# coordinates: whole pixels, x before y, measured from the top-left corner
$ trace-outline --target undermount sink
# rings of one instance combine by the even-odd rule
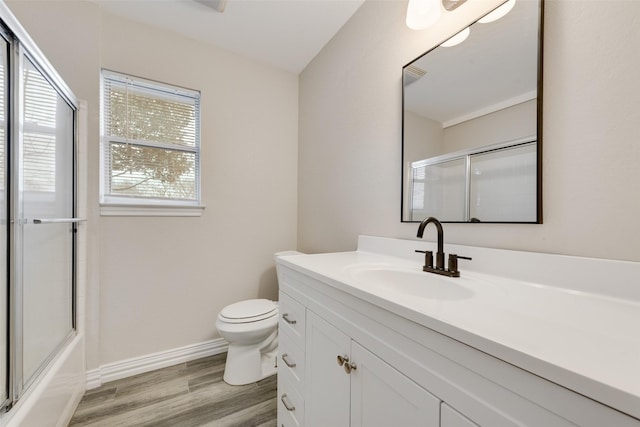
[[[461,278],[451,278],[427,273],[418,268],[399,266],[388,264],[365,264],[345,267],[345,273],[356,283],[362,287],[367,289],[406,295],[412,297],[434,300],[458,300],[470,298],[474,295],[472,291],[456,282],[461,282]]]

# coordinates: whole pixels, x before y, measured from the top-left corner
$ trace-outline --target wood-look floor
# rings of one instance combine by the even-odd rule
[[[226,353],[221,354],[107,383],[98,388],[86,392],[68,426],[149,427],[251,426],[270,427],[276,426],[276,397],[277,381],[275,375],[259,382],[243,386],[230,386],[222,380]]]

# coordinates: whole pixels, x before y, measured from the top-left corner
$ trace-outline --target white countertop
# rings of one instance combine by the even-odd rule
[[[407,257],[399,257],[363,250],[361,242],[359,251],[337,253],[287,256],[277,259],[279,263],[317,278],[330,285],[464,343],[558,384],[640,419],[640,300],[578,290],[575,283],[565,288],[465,269],[483,256],[483,249],[455,246],[456,250],[466,249],[474,254],[474,261],[460,261],[461,278],[450,278],[422,272],[422,260],[409,253]],[[410,283],[389,286],[368,273],[373,270],[390,271]],[[547,254],[549,264],[538,268],[571,268],[573,263],[586,260]],[[405,241],[408,247],[422,248],[427,242]],[[640,266],[631,264],[622,269],[626,273],[640,271]],[[594,260],[600,270],[610,262],[615,266],[617,261]],[[640,286],[639,276],[627,278],[631,286]],[[423,294],[421,290],[423,279],[425,289],[432,289]],[[526,259],[527,253],[515,253]],[[585,289],[593,289],[592,285],[586,284]]]

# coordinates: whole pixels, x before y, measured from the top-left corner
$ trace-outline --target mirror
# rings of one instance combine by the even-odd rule
[[[509,14],[495,21],[484,24],[482,18],[471,25],[468,39],[452,47],[437,46],[403,67],[403,167],[402,222],[417,222],[431,215],[445,222],[541,223],[541,96],[541,74],[542,0],[517,0]]]

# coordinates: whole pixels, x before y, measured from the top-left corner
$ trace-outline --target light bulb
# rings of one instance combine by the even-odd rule
[[[497,20],[501,18],[507,14],[514,7],[516,0],[509,0],[500,6],[499,7],[482,18],[477,21],[483,23],[489,23]]]
[[[440,17],[442,13],[442,5],[441,0],[409,0],[407,11],[406,24],[410,29],[417,30],[425,29],[433,25]]]

